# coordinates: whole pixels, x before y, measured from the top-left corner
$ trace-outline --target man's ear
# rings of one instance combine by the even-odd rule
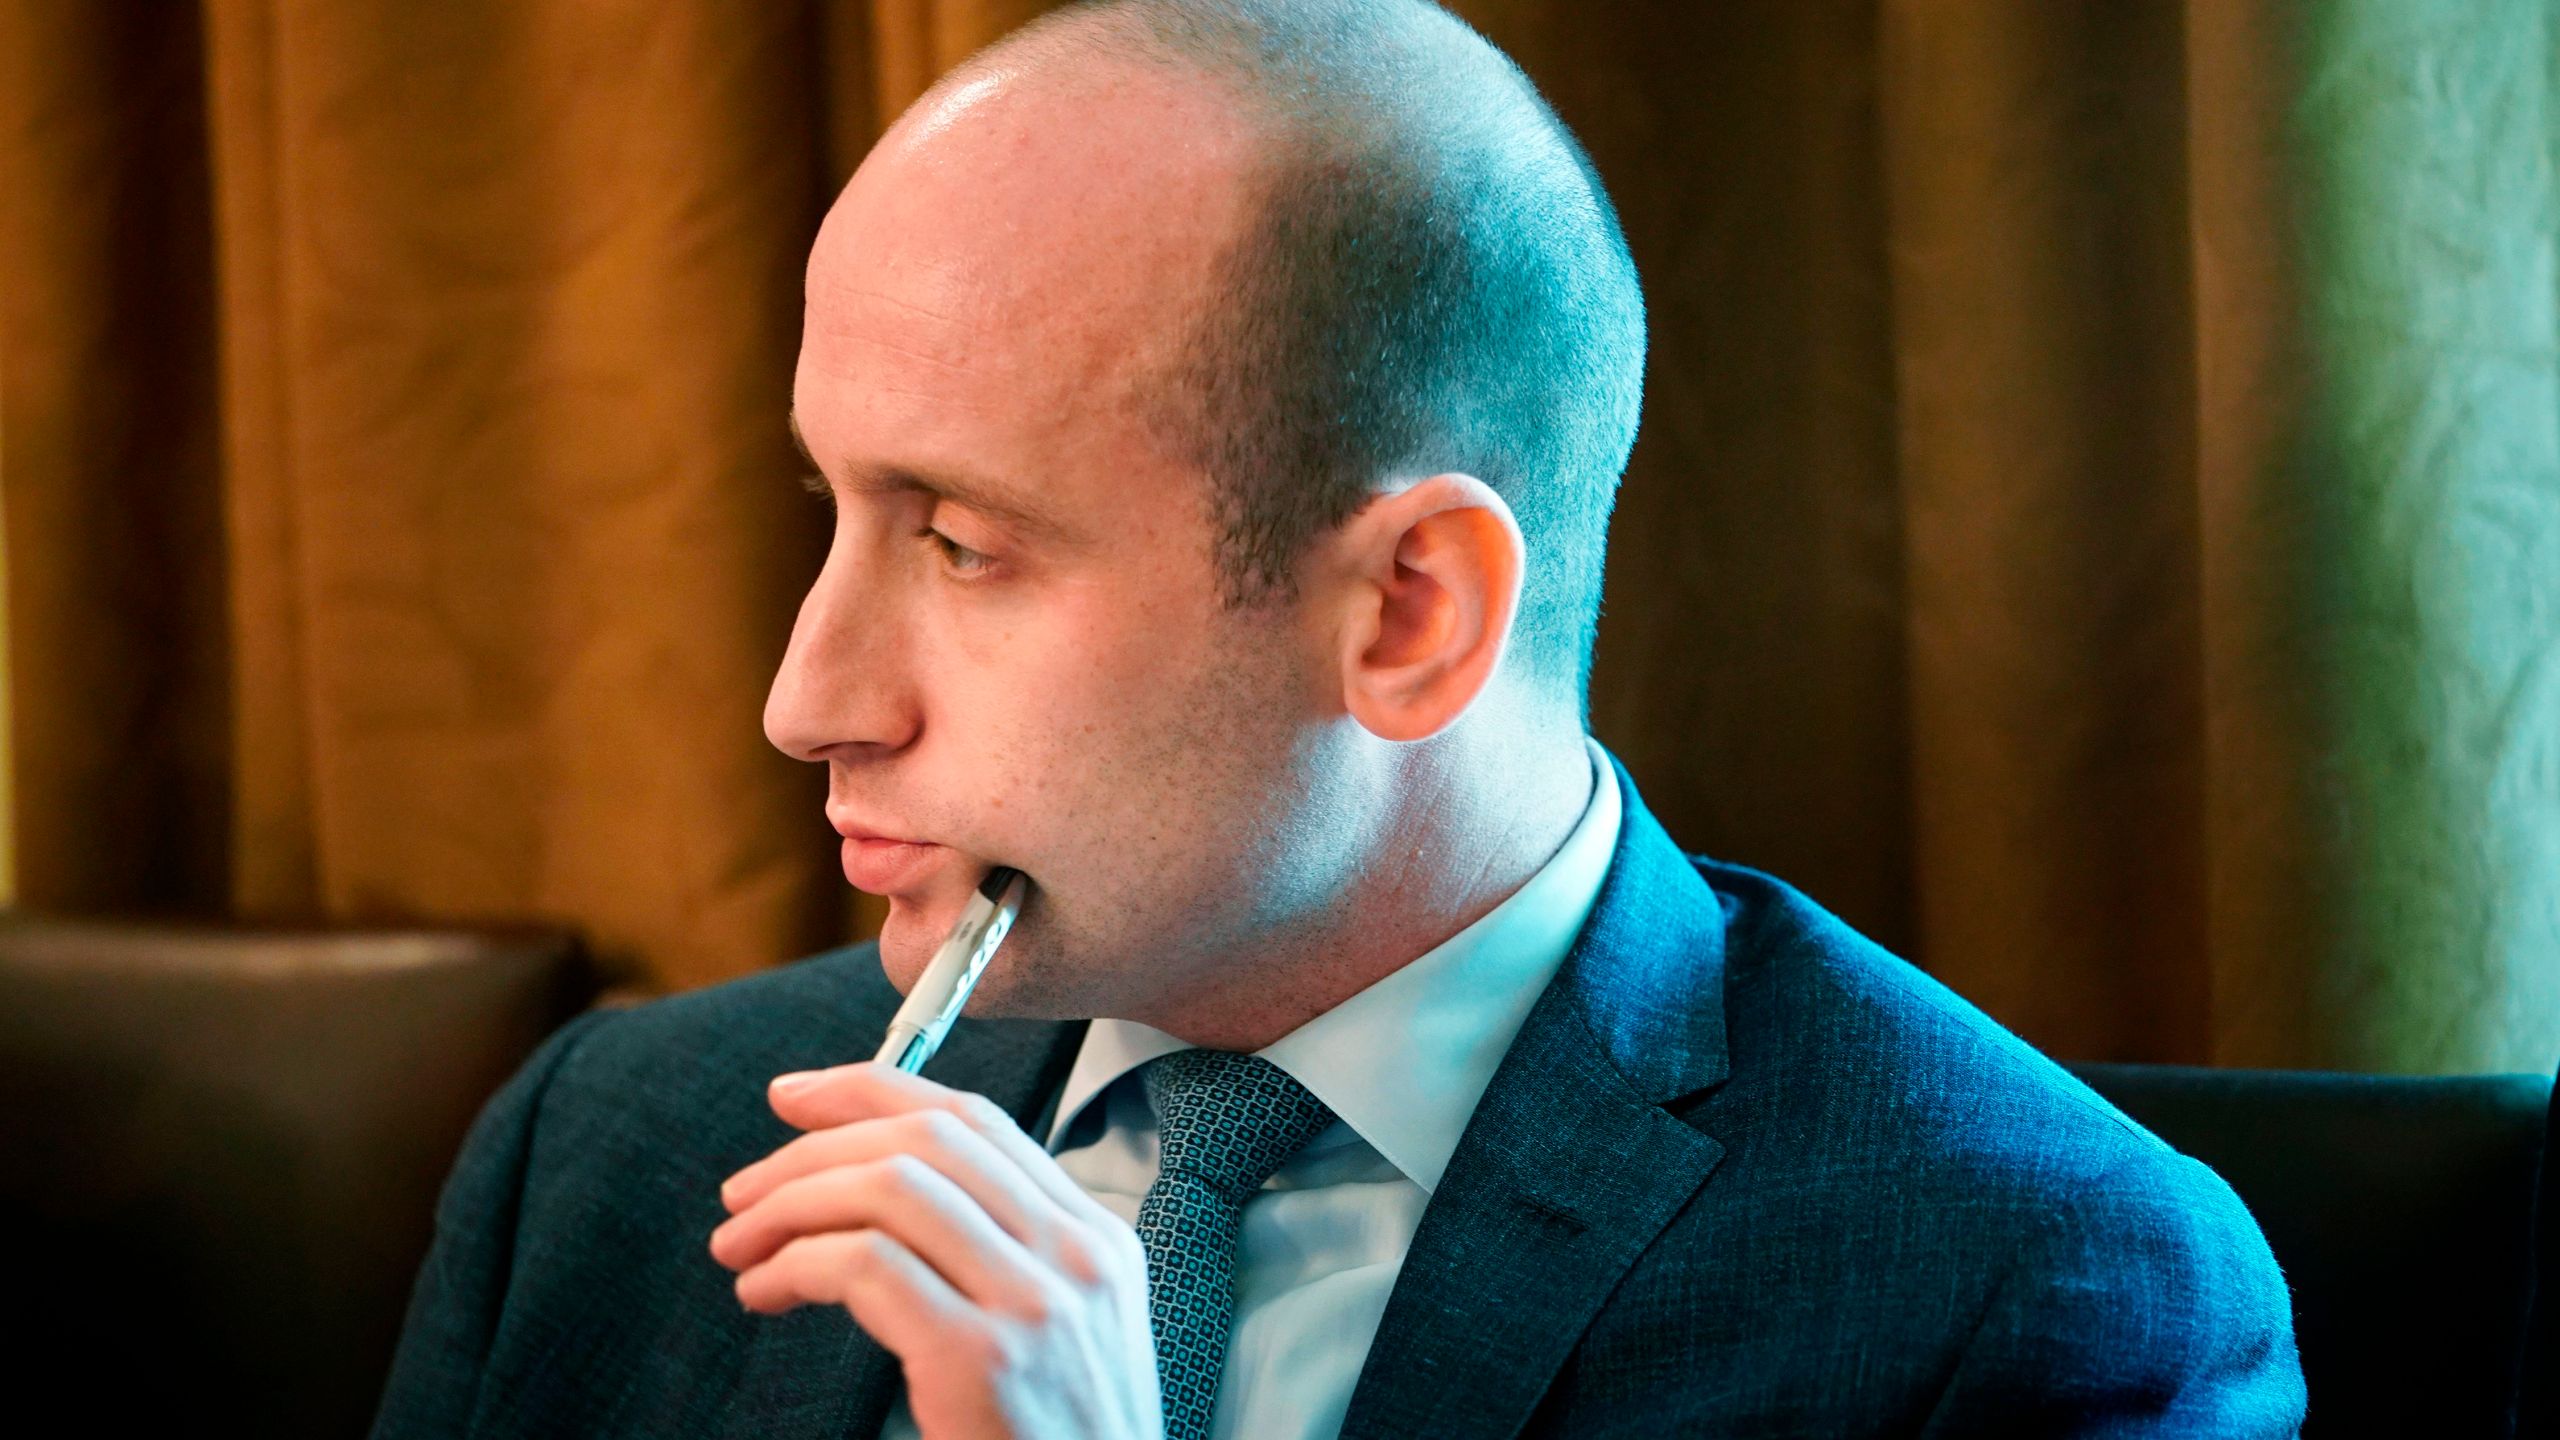
[[[1442,473],[1376,497],[1344,523],[1331,548],[1346,599],[1339,651],[1343,700],[1353,718],[1378,737],[1399,742],[1427,738],[1451,724],[1483,691],[1501,658],[1516,616],[1525,566],[1525,543],[1508,504],[1485,482],[1463,473]]]

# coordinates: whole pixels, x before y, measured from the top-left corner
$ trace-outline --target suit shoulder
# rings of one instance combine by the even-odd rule
[[[1949,1341],[2005,1315],[2023,1338],[2071,1327],[2093,1353],[2140,1354],[2143,1385],[2226,1371],[2280,1412],[2291,1359],[2288,1299],[2280,1270],[2247,1208],[2218,1174],[2152,1135],[2076,1078],[1930,976],[1880,947],[1781,881],[1737,866],[1699,863],[1727,911],[1724,995],[1732,1075],[1687,1117],[1727,1145],[1734,1201],[1751,1229],[1782,1226],[1790,1281],[1833,1296],[1860,1289],[1903,1315],[1936,1314]],[[2179,1330],[2136,1345],[2120,1322],[2164,1326],[2175,1315]]]
[[[1819,1156],[1864,1158],[1913,1178],[1934,1177],[1972,1192],[1970,1197],[2049,1209],[2103,1176],[2177,1193],[2219,1178],[2182,1157],[2068,1072],[1930,976],[1879,946],[1784,882],[1744,867],[1701,861],[1700,871],[1725,902],[1728,914],[1725,995],[1733,1068],[1726,1105],[1793,1122]]]
[[[880,970],[875,945],[863,944],[821,954],[728,982],[592,1017],[573,1047],[559,1059],[540,1098],[540,1149],[575,1169],[634,1148],[721,1165],[784,1132],[765,1102],[765,1086],[777,1074],[870,1058],[900,998]]]
[[[1704,1377],[1660,1394],[1661,1434],[1702,1422],[1697,1395],[1717,1395],[1718,1424],[1745,1412],[1773,1433],[2075,1433],[2173,1394],[2201,1415],[2282,1414],[2291,1354],[2284,1285],[2260,1234],[2228,1187],[1971,1005],[1772,876],[1693,858],[1721,913],[1691,965],[1657,967],[1684,980],[1687,1005],[1722,1004],[1723,1078],[1667,1107],[1719,1147],[1701,1189],[1631,1271],[1583,1347],[1571,1394],[1650,1394],[1664,1372]],[[2054,1390],[2058,1373],[2093,1377],[2077,1421],[2040,1417],[2029,1402]],[[2279,1433],[2203,1425],[2176,1433]],[[1675,1368],[1665,1344],[1686,1348]]]
[[[688,1068],[728,1072],[760,1071],[768,1065],[831,1064],[868,1057],[901,999],[880,968],[876,944],[868,942],[815,955],[727,982],[643,1003],[617,1016],[582,1047],[579,1059],[587,1065],[653,1066],[680,1059]]]
[[[2172,1154],[2163,1161],[2131,1159],[2044,1214],[1985,1304],[1933,1417],[1932,1434],[2062,1431],[2098,1415],[2136,1412],[2156,1417],[2168,1433],[2276,1437],[2298,1432],[2306,1402],[2286,1283],[2254,1222],[2228,1186],[2198,1161]]]

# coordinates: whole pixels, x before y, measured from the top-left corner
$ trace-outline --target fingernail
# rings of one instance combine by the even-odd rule
[[[789,1095],[804,1091],[816,1083],[821,1078],[821,1071],[803,1071],[786,1074],[776,1078],[772,1083],[772,1089],[776,1094]]]

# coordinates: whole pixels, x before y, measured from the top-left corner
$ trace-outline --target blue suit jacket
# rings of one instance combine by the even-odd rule
[[[2218,1176],[2171,1150],[1965,1002],[1768,875],[1683,856],[1620,773],[1626,823],[1594,915],[1497,1072],[1420,1224],[1351,1402],[1345,1436],[2281,1436],[2295,1433],[2305,1404],[2284,1282],[2254,1222]],[[895,1363],[839,1310],[808,1307],[776,1319],[743,1312],[707,1247],[723,1178],[791,1137],[763,1099],[771,1075],[869,1056],[898,1000],[867,945],[629,1011],[584,1016],[548,1043],[483,1112],[450,1179],[375,1432],[377,1437],[870,1437],[899,1383]],[[1081,1039],[1082,1023],[961,1022],[928,1073],[993,1097],[1037,1134]]]

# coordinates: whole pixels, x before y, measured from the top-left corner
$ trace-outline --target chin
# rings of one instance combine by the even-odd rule
[[[949,904],[921,897],[893,899],[879,936],[880,962],[886,976],[900,995],[909,995],[967,904],[966,893]],[[1018,973],[1029,949],[1017,933],[1000,948],[970,996],[965,1013],[973,1017],[1018,1016],[1022,987]]]
[[[878,938],[882,969],[901,996],[911,992],[939,945],[950,922],[946,919],[937,925],[934,917],[921,907],[894,901]]]

